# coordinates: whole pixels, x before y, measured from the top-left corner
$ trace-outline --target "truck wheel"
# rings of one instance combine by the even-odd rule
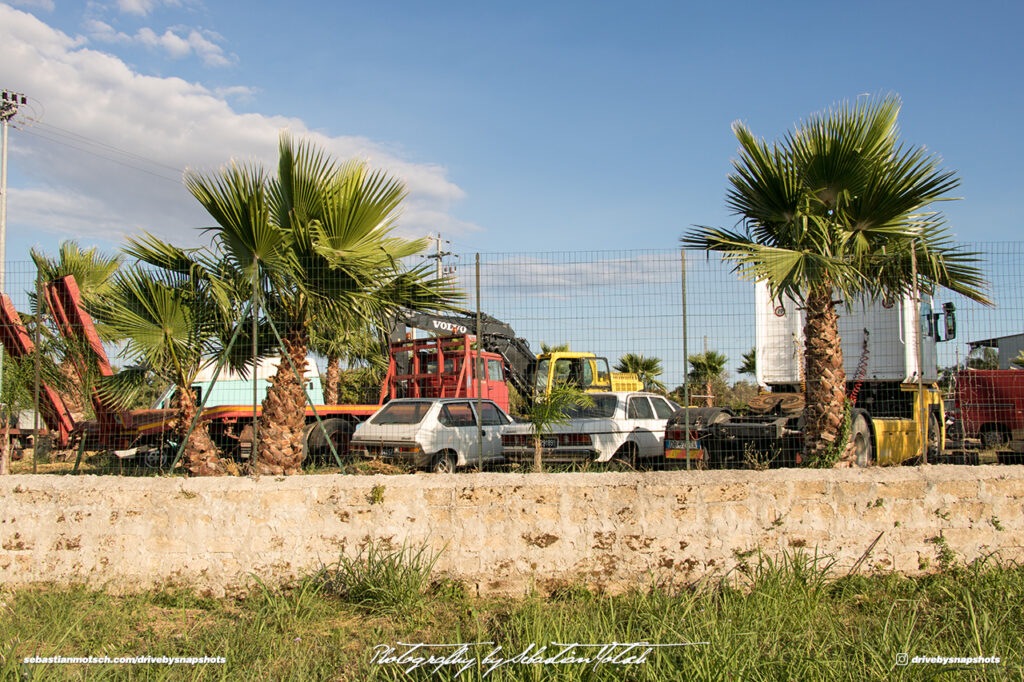
[[[330,447],[324,436],[325,430],[338,455],[343,462],[349,457],[349,445],[353,430],[352,424],[348,420],[341,418],[329,418],[322,420],[323,431],[316,420],[305,427],[303,441],[303,462],[326,462],[330,465],[334,463]]]
[[[982,448],[986,450],[990,450],[998,448],[1007,443],[1009,439],[1007,435],[998,424],[988,424],[981,428],[980,436]]]
[[[435,456],[431,468],[431,472],[441,474],[452,474],[456,472],[457,461],[454,455],[449,452],[442,452]]]
[[[858,413],[854,418],[851,428],[851,433],[850,437],[853,449],[853,465],[857,467],[866,467],[871,466],[874,462],[874,456],[869,424],[868,417],[862,413]]]
[[[930,412],[928,421],[927,432],[927,449],[929,461],[936,462],[942,454],[943,448],[942,436],[939,419],[935,412]]]

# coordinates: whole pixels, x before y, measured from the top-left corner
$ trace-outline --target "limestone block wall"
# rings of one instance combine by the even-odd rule
[[[119,592],[168,585],[188,585],[213,596],[246,589],[255,574],[272,583],[287,580],[354,553],[371,541],[440,552],[435,569],[465,581],[483,593],[517,593],[580,581],[615,591],[657,580],[691,581],[728,572],[758,549],[772,556],[800,548],[828,555],[846,572],[879,537],[860,570],[895,570],[912,574],[937,568],[944,549],[962,562],[993,554],[1007,561],[1024,561],[1024,466],[933,466],[924,468],[624,473],[527,475],[483,474],[380,476],[314,476],[210,479],[28,476],[0,477],[0,584],[83,583]]]

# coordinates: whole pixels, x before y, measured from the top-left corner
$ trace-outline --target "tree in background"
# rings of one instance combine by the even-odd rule
[[[542,354],[546,354],[560,352],[570,352],[570,343],[565,343],[550,345],[543,342],[541,344],[541,350]]]
[[[636,374],[648,391],[665,391],[665,384],[657,378],[663,374],[661,359],[654,357],[646,357],[641,354],[628,353],[620,357],[614,368],[615,372]]]
[[[756,375],[756,348],[751,348],[749,352],[742,354],[742,363],[738,370],[739,373],[754,376]]]
[[[999,355],[997,349],[989,347],[982,347],[973,349],[966,361],[966,366],[971,369],[986,370],[991,370],[998,369],[999,365]]]
[[[688,382],[703,384],[705,406],[709,407],[714,404],[714,383],[725,381],[725,369],[728,359],[724,354],[712,350],[708,350],[701,353],[691,355],[687,358],[691,368],[688,374]]]
[[[1020,369],[1024,369],[1024,351],[1020,351],[1016,357],[1011,360],[1011,364],[1016,368]]]
[[[727,206],[744,221],[745,233],[701,226],[682,238],[686,246],[721,252],[743,279],[765,282],[773,299],[790,297],[805,309],[805,368],[806,382],[804,454],[811,465],[829,465],[846,445],[838,442],[844,421],[846,379],[837,322],[836,298],[850,303],[861,299],[898,298],[918,288],[928,293],[940,285],[987,304],[978,254],[954,246],[942,215],[929,207],[959,185],[954,173],[940,169],[938,158],[900,142],[897,127],[900,99],[892,96],[859,99],[855,106],[843,105],[824,114],[815,114],[775,144],[759,140],[742,123],[733,124],[741,149],[729,179]],[[917,279],[912,276],[912,253],[916,258]]]
[[[101,252],[95,247],[83,250],[75,240],[61,242],[56,258],[34,248],[30,252],[41,284],[70,275],[74,276],[81,295],[82,305],[86,312],[95,318],[97,303],[111,292],[112,279],[122,263],[121,255],[110,256]],[[76,365],[91,368],[94,363],[82,360],[90,353],[84,340],[66,339],[54,330],[45,325],[40,328],[40,338],[45,338],[51,351],[61,358],[60,368],[64,379],[54,386],[70,411],[80,416],[91,416],[90,394],[99,376],[87,376],[84,382],[75,369]],[[41,307],[34,290],[29,293],[30,305],[33,316],[43,314],[44,320],[48,312],[47,306]],[[96,323],[97,332],[103,341],[117,341],[116,333],[101,323]]]

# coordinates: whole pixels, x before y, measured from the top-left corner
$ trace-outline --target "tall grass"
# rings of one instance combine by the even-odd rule
[[[368,545],[358,556],[343,559],[284,588],[257,582],[248,597],[237,599],[213,599],[174,589],[120,598],[80,588],[0,592],[0,677],[17,680],[25,655],[81,655],[226,656],[226,666],[29,666],[32,679],[143,680],[577,680],[844,680],[1021,679],[1024,644],[1024,568],[990,560],[955,566],[929,577],[909,578],[897,574],[833,576],[831,559],[800,551],[779,557],[750,556],[738,572],[693,586],[656,585],[610,597],[578,583],[546,596],[534,594],[518,599],[474,597],[470,587],[431,572],[438,557],[425,550]],[[547,646],[548,655],[557,650],[554,643],[608,644],[614,641],[691,645],[657,649],[642,666],[507,664],[488,674],[483,658],[499,645],[502,657]],[[374,663],[374,647],[401,642],[440,644],[494,642],[469,648],[470,667],[458,676],[456,667],[433,669]],[[999,666],[896,665],[898,653],[914,656],[1000,656]]]

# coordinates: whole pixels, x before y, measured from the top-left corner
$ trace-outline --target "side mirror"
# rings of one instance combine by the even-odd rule
[[[956,336],[956,322],[955,307],[953,302],[947,302],[943,304],[943,310],[945,318],[945,336],[944,340],[948,341],[954,339]]]

